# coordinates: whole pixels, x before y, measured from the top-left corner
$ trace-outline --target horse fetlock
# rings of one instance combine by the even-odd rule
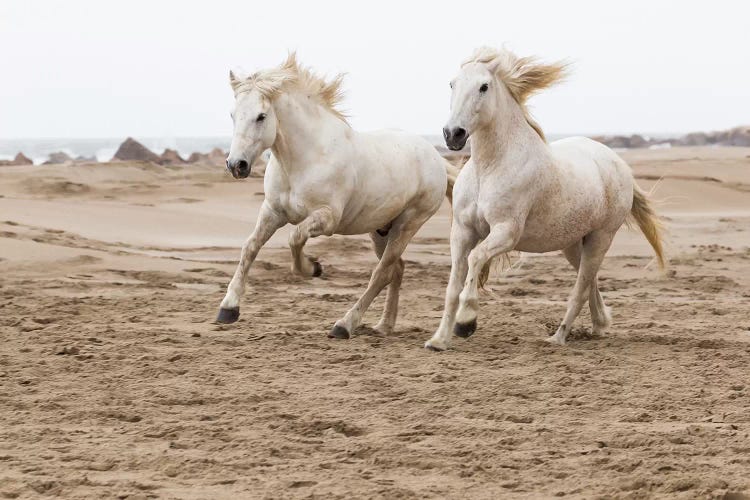
[[[384,335],[389,335],[393,333],[393,325],[386,321],[381,320],[372,328],[376,331]]]
[[[459,323],[469,323],[473,321],[476,322],[477,315],[478,311],[478,301],[475,299],[470,299],[468,300],[462,300],[458,309],[456,317],[456,321]]]
[[[545,340],[550,343],[556,345],[565,345],[566,339],[567,334],[565,325],[561,325],[558,329],[555,334],[546,338]]]

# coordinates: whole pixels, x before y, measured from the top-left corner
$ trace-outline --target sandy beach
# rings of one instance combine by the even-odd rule
[[[670,271],[663,275],[652,262],[650,247],[638,232],[622,229],[600,272],[603,297],[613,309],[613,328],[603,337],[592,337],[587,307],[568,346],[559,348],[542,341],[557,328],[576,275],[560,254],[523,255],[512,271],[495,275],[482,299],[479,331],[442,354],[421,348],[439,323],[450,265],[448,202],[408,247],[397,331],[387,338],[364,326],[348,341],[329,340],[325,334],[364,289],[375,261],[367,236],[319,238],[308,244],[308,253],[321,259],[324,276],[307,280],[291,274],[286,228],[275,235],[256,261],[238,324],[214,325],[215,314],[263,198],[262,178],[235,181],[223,168],[200,166],[165,167],[142,163],[0,167],[0,498],[61,495],[70,498],[489,498],[587,497],[750,498],[750,148],[681,147],[624,152],[642,188],[652,189],[669,228]],[[367,326],[376,323],[384,303],[380,296],[364,319]]]

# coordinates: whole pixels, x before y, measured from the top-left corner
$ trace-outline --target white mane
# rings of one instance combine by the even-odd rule
[[[526,104],[527,100],[536,93],[561,81],[566,75],[567,63],[561,62],[550,64],[540,64],[535,57],[520,57],[506,49],[499,49],[488,47],[479,47],[462,65],[474,62],[487,64],[493,67],[495,75],[504,83],[514,99],[520,106],[528,123],[544,141],[545,137],[541,128],[531,116]]]
[[[277,67],[259,71],[246,78],[238,78],[230,71],[230,83],[236,95],[256,89],[267,98],[273,99],[285,90],[294,88],[307,92],[319,98],[321,104],[343,121],[346,122],[346,116],[338,107],[344,96],[342,88],[343,80],[343,73],[328,81],[297,62],[296,53],[292,52],[282,64]]]

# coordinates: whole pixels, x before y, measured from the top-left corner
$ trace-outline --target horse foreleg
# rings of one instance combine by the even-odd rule
[[[228,286],[226,294],[221,304],[217,319],[221,323],[234,323],[239,317],[239,302],[244,293],[248,272],[260,249],[277,230],[285,225],[287,221],[285,217],[275,212],[265,201],[261,208],[254,230],[243,245],[240,260],[233,277]]]
[[[468,260],[468,271],[463,290],[459,296],[459,306],[454,327],[454,332],[457,336],[466,338],[473,334],[477,326],[478,304],[478,286],[480,274],[485,265],[495,256],[512,251],[518,239],[518,231],[514,225],[506,223],[493,226],[488,236],[469,253]]]
[[[412,220],[402,224],[395,223],[390,230],[389,237],[382,255],[372,274],[366,291],[344,317],[336,322],[328,335],[333,338],[349,338],[352,331],[361,324],[361,320],[367,309],[383,288],[393,280],[397,267],[397,263],[409,242],[427,218]]]
[[[577,279],[570,297],[565,317],[554,335],[546,339],[549,343],[564,345],[573,323],[586,301],[587,295],[591,293],[593,298],[597,300],[590,287],[595,286],[597,274],[605,255],[611,244],[614,234],[602,231],[595,231],[584,236],[581,253]]]
[[[467,276],[468,270],[468,257],[478,240],[476,233],[471,229],[462,227],[459,222],[454,220],[451,230],[450,248],[452,261],[449,281],[447,285],[443,315],[439,326],[432,338],[425,343],[425,348],[440,351],[447,349],[451,339],[459,302],[459,296]]]
[[[317,260],[304,255],[303,248],[309,238],[313,238],[325,234],[330,236],[335,229],[335,221],[331,209],[327,207],[315,211],[294,228],[289,237],[289,243],[292,255],[292,272],[307,277],[319,277],[322,273],[322,267]]]

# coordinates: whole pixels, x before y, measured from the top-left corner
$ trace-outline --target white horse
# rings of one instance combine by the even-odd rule
[[[365,292],[344,317],[336,322],[328,336],[348,339],[374,298],[389,284],[384,312],[375,329],[388,334],[394,329],[404,264],[401,255],[416,232],[438,209],[444,196],[451,193],[456,171],[429,142],[418,136],[396,131],[360,133],[353,130],[336,106],[341,97],[341,75],[329,83],[298,64],[293,53],[287,60],[279,67],[258,72],[247,78],[239,78],[230,72],[230,82],[235,94],[234,132],[227,163],[228,169],[236,179],[247,178],[254,160],[269,147],[273,154],[265,172],[264,185],[265,197],[254,230],[243,246],[240,261],[222,302],[217,321],[227,324],[236,321],[249,270],[260,249],[277,230],[289,223],[296,226],[289,238],[293,259],[292,271],[307,277],[319,276],[322,272],[320,264],[302,253],[307,239],[322,235],[370,233],[378,261]]]
[[[524,104],[529,96],[561,79],[565,68],[563,64],[541,65],[532,58],[519,58],[509,51],[481,48],[465,63],[452,83],[451,115],[443,132],[448,148],[459,151],[470,139],[472,156],[457,178],[453,195],[453,223],[451,233],[452,268],[446,294],[444,314],[438,329],[424,347],[436,350],[446,350],[453,333],[464,338],[476,331],[478,310],[478,289],[486,279],[491,259],[512,250],[539,253],[561,250],[578,273],[565,316],[556,332],[548,341],[562,345],[582,307],[588,298],[595,333],[603,332],[610,325],[611,315],[598,290],[597,273],[615,234],[629,216],[638,225],[653,248],[660,264],[664,264],[659,222],[646,196],[635,183],[630,167],[613,151],[600,143],[581,137],[564,139],[548,145],[540,128],[531,118]]]

